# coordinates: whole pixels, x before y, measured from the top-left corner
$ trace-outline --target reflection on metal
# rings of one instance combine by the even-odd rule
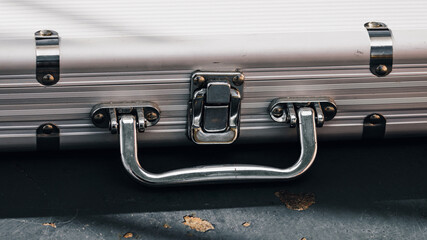
[[[188,135],[191,140],[198,144],[229,144],[234,142],[237,138],[239,134],[240,108],[243,90],[243,85],[245,77],[242,73],[238,72],[222,73],[224,72],[195,72],[191,78],[190,97],[188,117]]]
[[[247,180],[259,180],[290,179],[298,176],[307,170],[313,161],[317,150],[316,133],[316,129],[314,119],[314,110],[311,108],[302,108],[298,110],[300,139],[301,147],[301,154],[296,164],[291,167],[284,169],[263,166],[239,164],[237,165],[219,165],[203,166],[174,170],[158,174],[146,171],[142,166],[142,161],[139,160],[137,154],[137,133],[136,120],[133,115],[124,115],[120,118],[119,127],[121,157],[125,168],[130,175],[139,182],[147,184],[160,185],[183,184],[224,181]]]
[[[388,27],[384,23],[376,22],[369,22],[364,25],[368,32],[370,39],[371,43],[370,62],[370,70],[375,76],[382,77],[388,75],[392,71],[393,61],[393,43],[392,34]]]
[[[44,85],[54,85],[59,81],[60,77],[60,67],[59,44],[59,37],[57,32],[50,30],[42,30],[35,32],[36,54],[36,78],[38,82]]]

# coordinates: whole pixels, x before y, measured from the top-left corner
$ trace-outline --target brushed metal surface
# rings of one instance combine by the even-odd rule
[[[38,1],[0,0],[0,150],[34,150],[36,145],[36,128],[42,124],[50,121],[61,129],[61,149],[118,146],[118,137],[93,126],[89,117],[90,110],[95,104],[118,101],[150,101],[158,103],[162,112],[161,121],[138,137],[143,146],[165,144],[191,144],[185,134],[190,75],[196,70],[211,71],[242,71],[246,77],[242,104],[241,133],[237,143],[252,141],[297,141],[296,131],[274,122],[268,117],[267,108],[272,99],[280,97],[325,96],[333,98],[339,108],[336,117],[318,130],[318,141],[331,139],[362,138],[363,117],[374,112],[382,113],[387,119],[386,137],[413,136],[427,136],[427,1],[376,1],[374,8],[371,1],[305,0],[296,2],[288,1],[192,1],[188,0],[168,1],[66,1],[42,0]],[[48,88],[41,85],[35,79],[36,56],[33,33],[41,29],[52,29],[60,33],[61,82]],[[393,73],[383,78],[374,77],[369,70],[369,36],[363,24],[369,21],[382,21],[393,31]]]
[[[33,72],[35,57],[32,50],[34,46],[33,33],[40,29],[52,29],[58,31],[61,37],[61,72],[133,71],[198,69],[231,71],[237,68],[342,65],[355,65],[364,64],[369,58],[369,37],[363,25],[369,21],[380,21],[386,23],[393,32],[394,63],[421,63],[427,59],[427,17],[424,13],[427,8],[427,2],[418,0],[405,1],[399,0],[386,1],[380,0],[373,5],[372,1],[304,0],[296,2],[271,0],[259,1],[222,0],[213,2],[208,0],[146,1],[127,0],[118,2],[90,0],[85,1],[53,0],[28,1],[24,0],[0,0],[0,11],[0,74],[28,74]]]
[[[332,0],[306,0],[294,1],[272,0],[219,0],[215,1],[205,0],[124,0],[120,1],[104,0],[40,0],[36,1],[26,0],[1,0],[0,5],[1,13],[0,22],[9,24],[0,25],[2,36],[13,38],[28,36],[32,35],[35,26],[43,28],[49,27],[60,31],[61,36],[67,37],[156,36],[209,35],[244,34],[264,34],[286,32],[342,32],[354,27],[359,27],[363,28],[363,24],[369,21],[378,21],[386,23],[391,29],[400,30],[409,28],[414,29],[425,29],[427,18],[425,14],[427,3],[422,0],[377,0],[373,2],[369,0],[350,1]]]

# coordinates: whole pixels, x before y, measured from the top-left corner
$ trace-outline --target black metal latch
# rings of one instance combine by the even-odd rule
[[[234,142],[237,138],[239,133],[240,107],[242,98],[244,78],[243,74],[239,72],[221,73],[223,72],[196,72],[191,79],[190,99],[189,104],[188,135],[192,141],[198,144],[228,144]]]

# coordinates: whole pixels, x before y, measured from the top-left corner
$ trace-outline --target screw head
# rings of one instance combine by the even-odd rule
[[[367,28],[381,28],[386,27],[386,24],[379,22],[368,22],[363,25]]]
[[[152,122],[150,121],[154,121],[158,119],[158,114],[156,112],[152,111],[149,112],[148,111],[145,115],[145,117],[148,121]]]
[[[337,110],[334,106],[328,105],[326,105],[323,109],[324,117],[325,115],[325,120],[328,121],[334,118],[337,112]]]
[[[379,64],[375,70],[377,74],[382,75],[386,74],[388,70],[387,66],[386,66],[382,64],[380,64],[380,66]]]
[[[281,106],[277,106],[273,108],[271,112],[274,117],[278,118],[282,116],[283,116],[284,112],[282,107]]]
[[[233,78],[233,83],[238,86],[242,84],[243,84],[243,83],[245,79],[245,78],[244,74],[240,74],[236,76]]]
[[[54,76],[51,74],[48,74],[44,75],[42,79],[44,81],[42,82],[49,83],[53,83],[55,80]]]
[[[194,84],[196,84],[200,86],[204,84],[205,80],[206,79],[202,76],[196,76],[193,78]]]
[[[105,115],[102,113],[98,113],[93,116],[93,121],[96,123],[102,123],[105,119]]]
[[[51,124],[47,124],[43,126],[42,131],[44,134],[51,134],[53,132],[54,128]]]
[[[372,124],[376,124],[380,123],[381,120],[381,116],[378,114],[372,114],[369,118],[369,122]]]
[[[48,30],[40,30],[39,33],[41,36],[51,36],[53,34],[52,31]]]

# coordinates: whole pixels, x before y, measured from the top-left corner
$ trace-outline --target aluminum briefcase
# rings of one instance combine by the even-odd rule
[[[380,1],[305,0],[299,1],[195,1],[189,0],[167,1],[60,1],[56,0],[26,1],[10,1],[0,0],[0,150],[7,151],[73,149],[120,146],[122,162],[130,175],[140,182],[158,185],[217,181],[290,179],[304,173],[313,163],[317,150],[317,142],[333,139],[371,139],[427,135],[427,1]],[[299,140],[301,144],[301,154],[292,167],[284,169],[252,165],[215,165],[176,170],[159,174],[150,173],[143,168],[143,159],[138,159],[137,148],[157,145],[210,144],[255,143]]]

